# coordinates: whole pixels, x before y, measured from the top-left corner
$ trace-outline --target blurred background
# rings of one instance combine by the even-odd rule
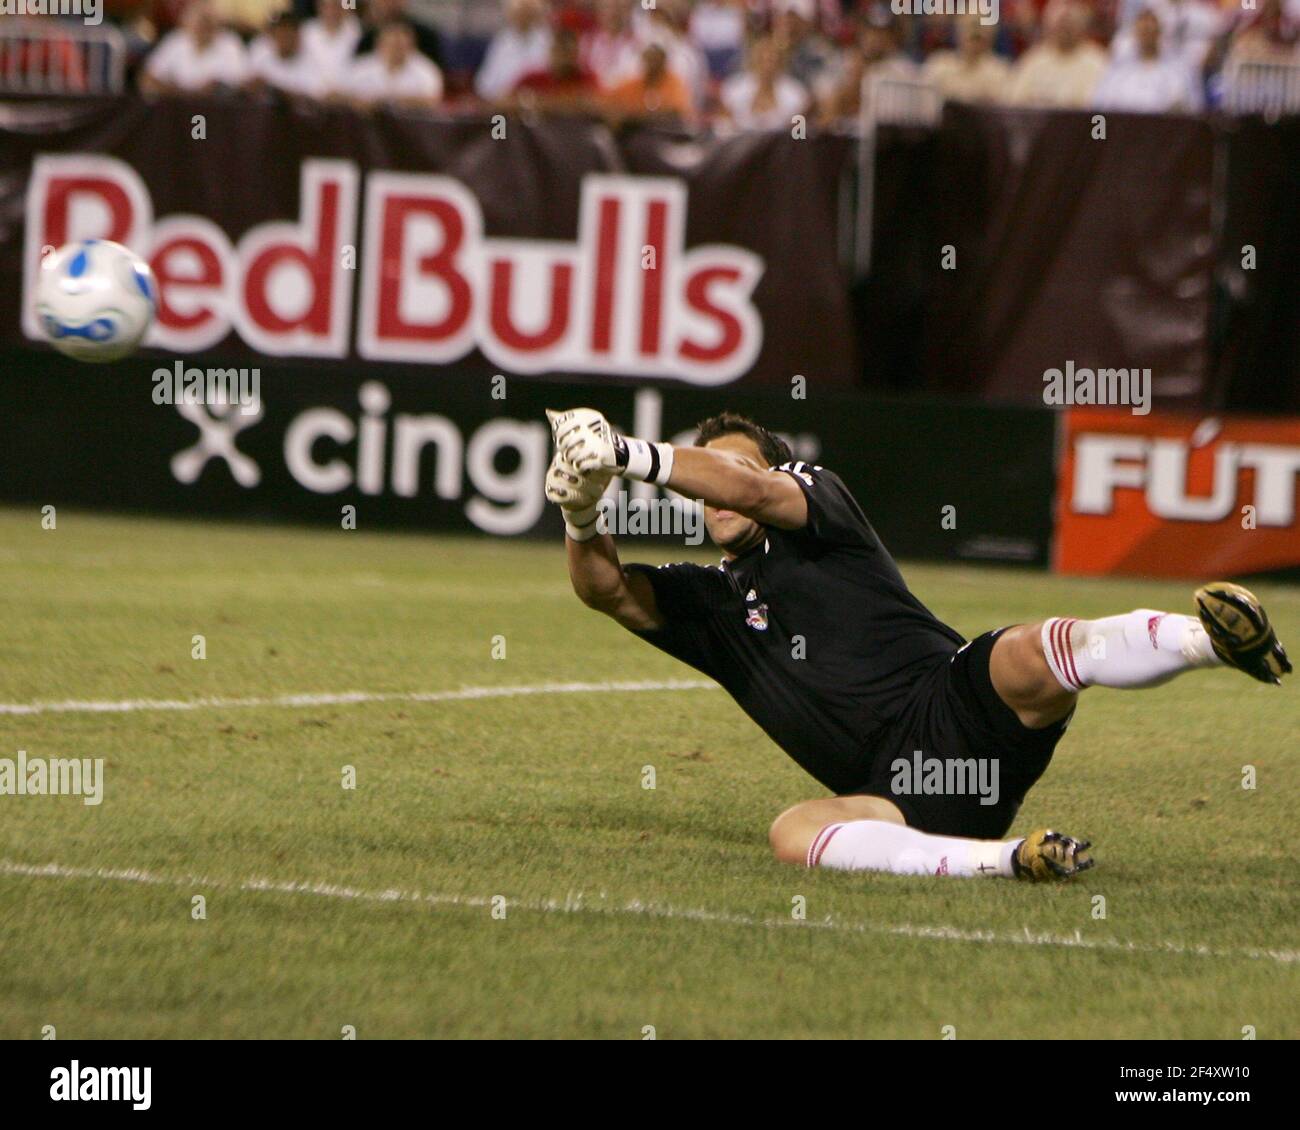
[[[589,402],[646,439],[688,439],[693,422],[725,406],[752,414],[790,437],[800,457],[826,461],[853,484],[890,547],[905,557],[1016,562],[1074,572],[1187,577],[1299,567],[1300,370],[1300,0],[898,1],[689,0],[104,0],[102,17],[0,16],[0,413],[0,500],[320,523],[353,506],[362,525],[557,536],[540,491],[548,452],[542,409]],[[91,235],[121,240],[151,261],[162,291],[158,323],[141,356],[91,370],[50,353],[31,314],[32,275],[44,249]],[[175,404],[158,390],[210,369],[258,370],[258,405]],[[1052,373],[1079,383],[1062,403]]]

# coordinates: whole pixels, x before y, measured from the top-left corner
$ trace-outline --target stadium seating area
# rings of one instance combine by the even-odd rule
[[[662,117],[718,127],[763,128],[786,123],[797,113],[829,125],[858,115],[876,77],[923,83],[952,100],[1158,112],[1201,112],[1234,101],[1234,84],[1267,84],[1284,110],[1300,102],[1300,0],[1262,0],[1248,7],[1232,0],[897,0],[659,0],[653,5],[623,0],[103,0],[105,23],[11,15],[0,30],[0,90],[38,93],[113,90],[134,82],[147,94],[226,90],[312,100],[476,110],[484,106],[603,113],[613,118]],[[76,47],[85,39],[105,50],[104,62]],[[930,15],[926,8],[967,14]]]

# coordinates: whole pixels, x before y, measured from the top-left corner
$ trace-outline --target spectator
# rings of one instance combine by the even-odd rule
[[[682,79],[690,92],[693,107],[704,103],[708,90],[709,73],[707,63],[702,53],[687,36],[688,14],[685,0],[656,0],[655,6],[647,10],[643,8],[637,10],[635,28],[641,43],[657,42],[664,48],[668,61],[669,69]]]
[[[222,87],[235,88],[242,86],[248,77],[247,53],[238,36],[219,27],[209,0],[194,0],[184,13],[179,27],[166,35],[146,60],[138,82],[143,93],[188,93],[209,92]]]
[[[327,93],[329,76],[303,48],[300,25],[297,17],[287,13],[281,13],[273,18],[265,32],[252,42],[249,49],[249,75],[254,89],[271,89],[287,95],[305,98],[321,98]]]
[[[377,52],[379,34],[388,23],[397,21],[407,24],[413,38],[414,48],[418,53],[435,65],[440,75],[443,62],[441,38],[435,28],[428,24],[412,18],[409,12],[409,0],[367,0],[365,17],[361,37],[355,47],[356,54]]]
[[[529,72],[520,78],[513,92],[517,101],[535,108],[566,111],[585,110],[592,107],[597,86],[594,75],[581,64],[578,35],[569,27],[560,27],[552,35],[550,56],[546,67]]]
[[[688,27],[691,43],[703,53],[710,76],[719,81],[726,79],[740,66],[743,59],[746,25],[744,0],[701,0],[692,10]]]
[[[316,17],[306,21],[301,28],[302,51],[321,72],[325,84],[331,89],[341,82],[357,51],[362,35],[361,23],[357,17],[342,7],[342,0],[316,0]]]
[[[694,116],[690,93],[681,77],[668,68],[666,52],[659,43],[650,43],[643,50],[638,74],[625,80],[607,93],[606,104],[615,115],[639,118],[675,118],[689,123]]]
[[[979,22],[979,18],[973,16],[958,20],[956,26],[957,50],[939,50],[928,58],[923,69],[923,78],[938,88],[945,100],[977,103],[998,101],[1004,96],[1010,76],[1010,65],[993,53],[994,29]]]
[[[549,58],[552,35],[547,23],[547,8],[543,0],[509,0],[506,25],[493,37],[475,80],[475,90],[481,99],[492,102],[507,98],[524,75],[546,67]]]
[[[289,8],[289,0],[210,0],[216,21],[224,27],[245,35],[249,35],[262,31],[275,15]]]
[[[350,69],[347,78],[347,91],[357,107],[365,109],[382,104],[412,108],[432,108],[441,101],[443,90],[442,74],[436,65],[417,50],[414,30],[407,21],[394,19],[383,25],[378,31],[375,51],[357,59]]]
[[[778,45],[784,53],[788,73],[808,89],[812,89],[833,60],[833,51],[826,39],[817,32],[816,25],[817,9],[815,0],[775,0],[773,30]]]
[[[1135,54],[1126,53],[1114,59],[1100,81],[1094,99],[1096,108],[1154,113],[1199,110],[1201,103],[1198,86],[1184,58],[1161,53],[1161,24],[1154,10],[1146,9],[1137,16],[1133,26]]]
[[[627,0],[597,0],[595,11],[595,25],[581,37],[581,61],[583,66],[594,75],[602,89],[609,90],[641,73],[641,54],[640,47],[632,30]]]
[[[745,72],[735,75],[724,84],[720,95],[724,112],[733,124],[742,129],[789,129],[793,116],[807,112],[810,101],[809,93],[803,85],[784,71],[782,53],[771,35],[758,38],[751,43]]]
[[[1239,25],[1232,35],[1225,65],[1227,72],[1242,63],[1300,63],[1300,52],[1298,48],[1297,26],[1285,13],[1281,0],[1263,0],[1258,16]]]
[[[1161,28],[1160,37],[1162,54],[1185,63],[1190,73],[1200,76],[1213,42],[1223,33],[1225,22],[1223,14],[1211,0],[1137,0],[1132,7],[1126,6],[1125,17],[1112,43],[1112,59],[1119,60],[1136,56],[1138,49],[1134,34],[1134,25],[1138,16],[1149,8],[1157,17]]]
[[[1027,51],[1015,65],[1007,100],[1018,105],[1054,107],[1087,107],[1108,64],[1105,52],[1084,37],[1090,16],[1087,9],[1075,0],[1054,0],[1044,12],[1045,41]]]
[[[899,50],[896,26],[891,19],[887,8],[877,7],[871,11],[859,31],[856,43],[842,51],[835,69],[824,82],[818,98],[820,120],[825,124],[854,119],[862,112],[863,85],[866,78],[909,80],[915,81],[918,77],[917,67]]]

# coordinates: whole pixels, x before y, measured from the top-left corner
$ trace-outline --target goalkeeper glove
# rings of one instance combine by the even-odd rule
[[[597,520],[599,516],[597,504],[612,477],[611,473],[580,474],[557,451],[554,455],[546,476],[545,497],[561,507],[565,522],[566,533],[572,540],[580,542],[590,540],[600,532]],[[562,414],[546,410],[554,434]]]
[[[600,471],[661,485],[668,484],[673,464],[673,447],[666,443],[652,443],[617,433],[602,414],[590,408],[579,408],[560,413],[548,412],[557,451],[570,467],[584,475]]]

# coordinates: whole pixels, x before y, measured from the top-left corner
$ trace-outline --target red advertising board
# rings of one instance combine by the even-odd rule
[[[1125,409],[1075,409],[1063,416],[1057,480],[1055,566],[1058,572],[1089,575],[1110,574],[1207,579],[1300,566],[1300,523],[1297,519],[1297,495],[1300,484],[1300,418],[1198,417],[1154,414],[1136,415]]]

